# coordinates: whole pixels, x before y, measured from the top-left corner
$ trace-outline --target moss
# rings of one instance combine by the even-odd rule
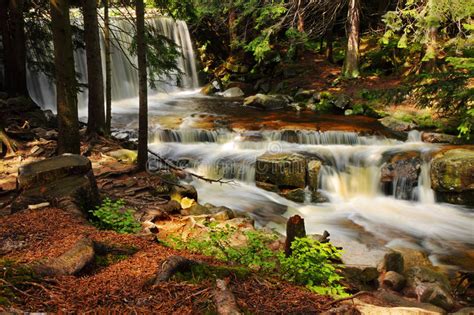
[[[178,273],[173,277],[179,281],[188,281],[192,283],[200,283],[200,282],[212,279],[220,279],[228,277],[234,277],[240,279],[246,279],[251,273],[249,269],[244,267],[236,266],[214,266],[203,264],[196,264],[192,266],[190,271],[182,273]]]

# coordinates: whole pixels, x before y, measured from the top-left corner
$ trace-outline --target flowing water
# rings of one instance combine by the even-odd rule
[[[155,90],[151,90],[150,93],[171,93],[187,89],[194,89],[199,86],[195,60],[195,56],[188,28],[184,21],[176,21],[168,17],[147,17],[147,23],[161,34],[172,40],[180,49],[181,54],[176,62],[183,75],[172,74],[170,78],[161,78]],[[118,18],[111,18],[111,46],[112,100],[116,101],[138,97],[138,78],[136,58],[128,52],[134,30],[134,26],[126,19]],[[28,89],[33,100],[43,108],[55,110],[56,106],[56,95],[54,82],[43,73],[39,72],[28,71]],[[84,49],[76,49],[74,55],[76,72],[80,83],[86,83],[87,79],[86,53]],[[87,112],[87,87],[78,95],[78,106],[81,117]],[[102,58],[104,71],[105,74],[105,59],[104,54]],[[103,34],[101,34],[101,47],[104,43]]]
[[[183,79],[170,80],[151,93],[149,99],[150,149],[206,177],[232,179],[233,183],[224,185],[193,181],[198,190],[200,202],[229,207],[252,215],[260,225],[271,227],[283,232],[285,218],[297,213],[305,217],[307,233],[321,233],[328,229],[334,242],[361,244],[366,247],[395,246],[413,247],[427,252],[434,262],[443,262],[447,257],[474,256],[474,212],[466,207],[436,202],[429,175],[431,153],[439,149],[437,145],[422,143],[418,132],[412,132],[406,141],[396,140],[373,119],[362,117],[350,117],[290,112],[277,112],[267,113],[240,107],[240,101],[198,96],[194,89],[198,87],[195,59],[188,30],[184,22],[175,22],[168,18],[160,17],[149,20],[164,34],[181,46],[183,54],[177,62],[184,74]],[[294,152],[323,161],[319,179],[320,191],[327,201],[313,204],[308,197],[306,203],[296,203],[255,186],[255,165],[257,157],[267,152]],[[138,87],[136,71],[127,61],[136,62],[128,53],[114,46],[112,58],[113,123],[119,135],[129,130],[132,138],[136,135],[138,102],[136,98]],[[396,175],[392,187],[386,188],[380,181],[383,166],[390,155],[408,153],[421,157],[420,174],[415,181]],[[55,100],[54,85],[44,74],[30,72],[28,85],[33,98],[45,108],[54,108]],[[75,53],[77,71],[86,78],[85,52],[78,49]],[[79,109],[85,111],[87,93],[79,93]],[[131,26],[124,20],[113,20],[117,28],[129,30]],[[130,42],[130,37],[124,33],[117,33],[115,41]],[[461,265],[452,259],[446,264]],[[367,256],[363,250],[361,256]]]

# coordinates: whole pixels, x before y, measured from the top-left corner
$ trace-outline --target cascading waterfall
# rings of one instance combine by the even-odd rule
[[[326,229],[343,238],[357,239],[358,233],[354,226],[358,226],[368,233],[389,243],[398,242],[408,242],[414,246],[423,248],[434,255],[446,253],[448,247],[439,244],[474,244],[472,230],[473,214],[453,205],[436,203],[429,176],[430,154],[437,146],[419,142],[419,134],[411,134],[406,142],[375,136],[361,136],[356,133],[335,131],[325,132],[302,130],[255,131],[238,133],[225,130],[190,129],[186,128],[159,130],[154,131],[155,142],[149,147],[154,151],[174,161],[185,161],[184,165],[205,176],[212,178],[230,178],[235,180],[238,187],[231,185],[211,185],[197,181],[193,183],[198,189],[201,201],[225,206],[244,211],[252,212],[261,218],[275,218],[276,213],[282,213],[282,207],[286,209],[287,215],[300,212],[305,218],[308,233],[319,233]],[[308,201],[303,204],[294,203],[274,193],[263,190],[255,186],[255,162],[258,156],[267,152],[295,152],[324,161],[320,174],[320,191],[329,201],[318,205]],[[395,153],[416,152],[421,158],[420,172],[416,183],[408,185],[406,178],[396,175],[393,191],[384,191],[381,182],[381,171],[386,160],[386,155]]]
[[[129,53],[129,45],[132,39],[133,27],[128,20],[114,17],[111,21],[112,43],[111,47],[112,99],[114,101],[138,97],[138,75],[136,69],[136,58]],[[169,93],[185,89],[194,89],[199,86],[195,60],[195,56],[188,28],[185,21],[176,21],[169,17],[158,16],[147,18],[147,22],[162,34],[172,40],[180,49],[181,53],[176,62],[183,75],[179,77],[175,74],[168,78],[162,80],[157,86],[155,93],[165,92]],[[55,110],[56,105],[55,87],[54,82],[43,73],[35,72],[28,70],[28,89],[33,100],[43,108]],[[76,49],[74,53],[75,66],[79,82],[85,84],[87,80],[86,54],[84,49]],[[78,94],[78,106],[81,116],[87,112],[87,88]],[[102,60],[105,74],[105,62],[104,49],[102,49]],[[103,36],[101,33],[101,46],[104,47]]]

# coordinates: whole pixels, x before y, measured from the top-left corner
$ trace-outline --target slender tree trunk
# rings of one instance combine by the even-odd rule
[[[297,15],[298,19],[297,24],[297,30],[302,33],[304,33],[304,18],[302,10],[302,5],[303,0],[298,0],[297,9]]]
[[[229,23],[229,43],[230,51],[232,52],[234,45],[233,45],[237,40],[237,35],[235,21],[237,17],[237,14],[234,7],[231,7],[229,10],[228,25]]]
[[[84,35],[86,47],[88,86],[88,119],[87,134],[104,134],[105,130],[104,95],[102,65],[100,47],[99,26],[97,16],[97,0],[83,0],[84,30]]]
[[[110,135],[111,125],[111,109],[112,105],[111,82],[111,59],[110,32],[109,9],[109,0],[104,0],[104,30],[105,52],[105,87],[106,109],[106,133]]]
[[[57,107],[59,131],[58,140],[58,153],[73,153],[80,154],[80,143],[77,104],[77,84],[75,76],[72,37],[69,13],[69,0],[50,0],[54,51],[55,73],[57,97]]]
[[[9,19],[8,14],[9,0],[0,0],[0,24],[2,39],[2,44],[3,48],[2,50],[3,54],[4,76],[4,86],[6,93],[10,93],[12,88],[11,87],[12,82],[11,79],[11,73],[13,73],[12,67],[13,65],[12,56],[13,58],[12,52],[13,50],[11,46],[10,32],[8,23]]]
[[[333,50],[333,43],[334,37],[333,30],[333,26],[331,26],[328,31],[326,37],[326,41],[327,41],[326,45],[325,54],[326,58],[330,63],[334,63]]]
[[[145,32],[144,9],[144,4],[143,0],[136,0],[136,15],[137,37],[137,53],[138,65],[139,87],[139,123],[138,146],[138,151],[137,164],[139,170],[144,170],[146,167],[148,156],[147,146],[148,138],[148,126],[147,103],[147,64],[146,51]]]
[[[347,21],[348,25],[348,37],[347,46],[343,70],[343,75],[348,78],[355,78],[359,76],[359,47],[360,15],[360,0],[349,0],[349,5]]]
[[[1,11],[0,15],[2,32],[2,40],[4,49],[5,71],[5,80],[7,92],[11,95],[28,95],[26,76],[26,41],[24,27],[23,8],[24,10],[24,0],[2,0],[0,7]]]

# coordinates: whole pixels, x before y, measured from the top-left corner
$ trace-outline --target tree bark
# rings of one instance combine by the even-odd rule
[[[146,50],[145,33],[144,4],[143,0],[136,0],[136,14],[137,36],[137,53],[138,65],[139,87],[139,123],[138,146],[137,166],[139,170],[145,170],[147,162],[148,156],[147,144],[148,140],[148,126],[147,103],[147,67]]]
[[[306,236],[305,226],[304,223],[304,219],[302,218],[298,215],[293,215],[295,216],[290,217],[287,222],[286,236],[285,247],[285,253],[286,257],[291,256],[292,252],[291,245],[295,238],[301,238]]]
[[[88,117],[87,134],[98,134],[103,135],[105,131],[104,95],[102,64],[100,46],[99,28],[97,16],[97,0],[84,0],[83,5],[84,27],[84,36],[86,47],[87,66],[88,88]]]
[[[26,41],[24,27],[23,8],[24,10],[24,0],[2,0],[0,3],[0,26],[2,30],[2,39],[4,56],[6,92],[11,96],[28,95],[26,76]]]
[[[360,23],[360,0],[350,0],[349,4],[347,21],[348,25],[348,35],[347,46],[343,70],[343,75],[348,78],[355,78],[359,76],[359,45],[360,37],[359,39]]]
[[[104,0],[104,25],[105,59],[105,88],[106,110],[106,133],[110,135],[111,125],[111,109],[112,105],[111,82],[111,50],[110,31],[109,8],[109,0]]]
[[[242,314],[239,309],[234,295],[230,289],[226,280],[216,279],[216,287],[213,294],[214,297],[214,301],[218,315],[238,315]]]
[[[325,52],[326,59],[331,63],[334,63],[333,50],[333,40],[334,38],[332,26],[331,26],[326,35],[326,40],[327,42]]]
[[[77,84],[75,76],[73,50],[70,21],[69,12],[69,0],[50,0],[54,53],[55,73],[57,97],[57,106],[59,134],[58,135],[58,154],[71,153],[80,154],[80,145],[77,102]]]

